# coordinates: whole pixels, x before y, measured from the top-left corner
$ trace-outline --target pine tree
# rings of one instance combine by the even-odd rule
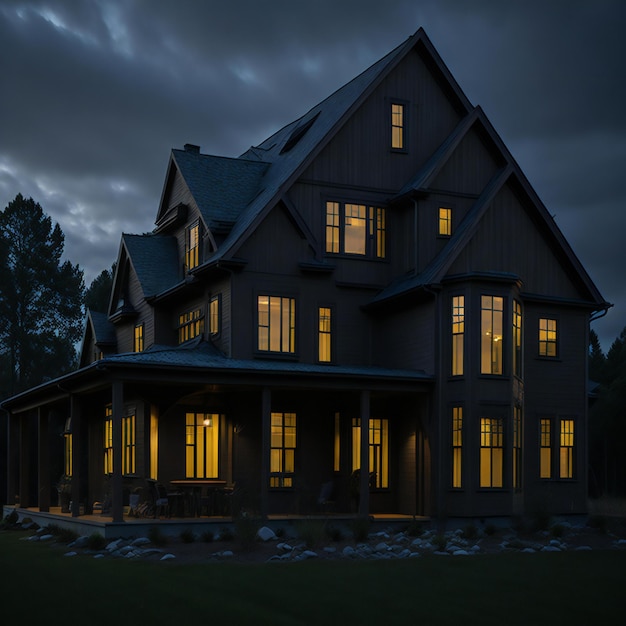
[[[66,372],[75,366],[76,359],[75,344],[79,340],[82,328],[83,271],[62,258],[64,247],[64,234],[58,224],[52,225],[51,219],[32,198],[26,199],[19,193],[0,214],[0,364],[0,396],[8,396]]]
[[[108,306],[112,288],[113,278],[115,271],[116,263],[113,263],[110,271],[105,269],[94,279],[86,290],[84,303],[86,309],[97,312],[106,313]]]

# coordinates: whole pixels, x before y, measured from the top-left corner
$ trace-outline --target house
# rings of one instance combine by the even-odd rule
[[[365,515],[380,513],[450,517],[510,516],[539,510],[554,514],[584,513],[587,495],[587,348],[590,321],[609,307],[480,107],[470,104],[422,29],[300,118],[235,159],[208,155],[191,143],[172,151],[152,233],[122,236],[108,312],[88,312],[79,369],[13,397],[1,404],[9,414],[8,503],[50,511],[55,484],[61,474],[71,475],[72,514],[77,517],[110,494],[113,520],[121,522],[133,488],[150,478],[165,485],[214,487],[224,495],[233,484],[239,495],[237,507],[267,515],[317,512],[321,490],[337,512]]]

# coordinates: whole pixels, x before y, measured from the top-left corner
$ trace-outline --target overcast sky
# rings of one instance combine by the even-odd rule
[[[606,300],[615,304],[606,317],[593,323],[605,350],[626,325],[626,289],[624,275],[626,238],[626,1],[620,0],[173,0],[0,0],[0,210],[19,193],[37,201],[66,234],[66,258],[84,268],[86,285],[116,259],[121,232],[142,233],[153,229],[170,150],[194,142],[206,153],[235,157],[302,114],[423,27],[472,104],[481,106],[564,233]]]

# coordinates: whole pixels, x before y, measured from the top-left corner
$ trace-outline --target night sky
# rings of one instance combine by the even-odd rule
[[[622,0],[314,0],[205,0],[0,0],[0,209],[20,193],[38,202],[66,234],[66,258],[84,268],[86,285],[116,259],[121,234],[152,231],[171,149],[192,142],[211,155],[237,156],[305,112],[405,40],[422,26],[472,104],[481,105],[607,301],[615,304],[606,317],[593,323],[605,352],[626,324],[625,249],[626,217],[626,2]]]

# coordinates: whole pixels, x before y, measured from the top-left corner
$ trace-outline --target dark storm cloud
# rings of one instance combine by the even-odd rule
[[[29,0],[0,0],[0,82],[0,203],[3,207],[19,192],[36,199],[65,231],[67,257],[85,267],[87,283],[116,258],[121,232],[147,232],[153,225],[170,149],[188,142],[200,144],[204,152],[235,156],[305,112],[423,26],[471,102],[482,106],[605,297],[617,307],[594,326],[606,348],[626,323],[626,293],[621,276],[623,235],[626,231],[626,193],[623,181],[626,158],[626,101],[624,76],[626,4],[620,0],[528,0],[521,2],[494,0],[320,0],[316,2],[239,0],[227,2],[191,0]]]

